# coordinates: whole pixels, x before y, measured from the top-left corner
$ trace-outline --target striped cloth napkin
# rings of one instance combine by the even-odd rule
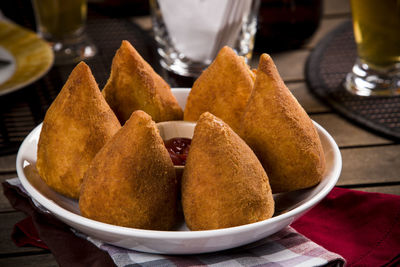
[[[219,252],[196,255],[182,256],[171,256],[143,253],[125,249],[109,245],[76,232],[74,233],[85,238],[110,255],[116,265],[120,267],[143,266],[243,266],[303,266],[307,267],[314,266],[344,266],[345,260],[339,255],[331,252],[318,245],[297,232],[292,227],[288,227],[273,235],[251,244],[234,249]]]
[[[228,250],[212,253],[193,255],[164,255],[144,253],[118,247],[104,243],[99,240],[90,237],[74,229],[70,228],[71,232],[75,235],[90,242],[100,249],[108,253],[117,267],[150,266],[255,266],[344,266],[345,262],[344,258],[337,254],[329,251],[315,243],[299,233],[291,227],[287,227],[276,234],[244,246]],[[29,198],[29,194],[25,191],[18,178],[7,180],[7,183],[13,187],[18,189]],[[51,247],[50,243],[43,240],[52,252],[56,255],[57,249]],[[47,212],[46,217],[49,213],[31,199],[36,206],[35,209]],[[63,249],[68,250],[68,241],[63,245]],[[41,238],[40,233],[38,238]]]

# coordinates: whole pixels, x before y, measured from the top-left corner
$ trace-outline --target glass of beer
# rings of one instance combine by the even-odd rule
[[[37,31],[39,35],[50,43],[53,49],[55,56],[55,64],[58,65],[72,64],[85,59],[92,57],[96,54],[97,50],[94,44],[90,41],[85,33],[85,27],[87,12],[87,4],[86,0],[70,0],[66,1],[58,0],[32,0],[37,27]]]
[[[363,96],[371,96],[375,95],[379,96],[396,95],[400,95],[400,0],[351,0],[354,34],[357,47],[358,56],[351,72],[347,74],[345,81],[345,86],[347,90],[355,94]]]

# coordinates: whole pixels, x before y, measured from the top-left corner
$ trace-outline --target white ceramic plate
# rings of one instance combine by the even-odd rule
[[[48,187],[32,169],[36,161],[37,145],[42,125],[37,126],[25,139],[18,152],[16,165],[19,178],[24,187],[38,203],[65,223],[88,235],[117,246],[145,252],[168,254],[187,254],[211,252],[227,249],[250,243],[273,234],[287,226],[315,205],[329,193],[336,183],[340,175],[342,164],[340,152],[334,140],[322,127],[315,123],[322,143],[326,159],[326,172],[321,183],[313,188],[274,195],[276,203],[276,212],[273,218],[255,223],[225,229],[202,231],[188,231],[183,222],[181,227],[175,231],[163,231],[143,230],[117,226],[99,222],[81,216],[77,201],[60,195]],[[189,90],[179,89],[172,89],[180,105],[184,107]]]

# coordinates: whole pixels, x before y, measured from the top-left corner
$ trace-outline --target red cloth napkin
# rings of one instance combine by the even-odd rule
[[[399,266],[400,262],[400,196],[376,193],[371,193],[339,188],[334,188],[329,195],[310,211],[293,223],[292,227],[318,244],[333,252],[340,254],[346,259],[348,266]],[[54,235],[48,234],[42,237],[43,233],[49,230],[50,225],[42,225],[43,222],[36,222],[34,217],[34,226],[38,229],[39,235],[48,245],[56,256],[61,253],[61,249],[48,242],[53,242]],[[23,210],[27,207],[22,208],[22,197],[15,194],[18,190],[4,183],[5,194],[16,209]],[[105,254],[97,254],[93,247],[89,246],[94,258]],[[23,231],[33,234],[34,230],[27,224],[21,224],[29,227]],[[86,246],[80,246],[79,251],[87,255]],[[72,237],[68,235],[72,242],[79,242]],[[64,233],[58,225],[58,232]],[[88,242],[82,238],[81,242]],[[78,253],[74,251],[67,254]],[[35,239],[40,238],[33,235]],[[71,231],[67,231],[72,235]]]
[[[313,241],[331,251],[339,254],[346,259],[348,266],[399,266],[400,262],[400,196],[377,193],[372,193],[340,188],[334,188],[328,196],[319,204],[303,216],[298,220],[292,224],[292,227]]]
[[[49,249],[45,243],[41,240],[39,235],[35,227],[31,216],[29,216],[14,225],[13,232],[12,231],[11,237],[15,244],[20,247],[30,245],[38,247],[45,249]]]

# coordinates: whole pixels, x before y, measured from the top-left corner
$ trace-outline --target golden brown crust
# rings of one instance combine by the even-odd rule
[[[112,63],[111,74],[102,92],[104,97],[116,114],[122,125],[128,119],[133,111],[138,110],[142,110],[149,114],[155,122],[174,120],[180,120],[183,116],[183,112],[181,108],[178,104],[169,86],[152,68],[140,55],[128,41],[122,41],[121,47],[117,51]]]
[[[274,193],[289,191],[310,187],[320,182],[325,170],[325,159],[321,143],[317,132],[310,118],[285,85],[280,76],[270,56],[264,53],[260,58],[255,85],[243,117],[243,130],[241,135],[257,155],[267,172],[270,179],[271,187]]]
[[[84,178],[79,204],[82,215],[95,220],[121,226],[145,229],[164,230],[170,230],[177,221],[177,181],[173,164],[156,127],[150,116],[142,111],[135,111],[127,122],[99,152],[94,159]]]
[[[85,63],[81,62],[75,67],[61,91],[49,108],[45,116],[38,145],[37,161],[36,165],[39,173],[43,180],[51,187],[57,191],[67,196],[74,198],[78,198],[81,184],[84,174],[94,156],[107,141],[118,131],[121,126],[118,120],[102,96],[89,67]]]
[[[196,126],[182,180],[182,202],[186,223],[191,230],[201,230],[216,229],[236,226],[255,222],[272,217],[274,210],[274,203],[267,175],[253,152],[239,136],[225,123],[211,114],[207,112],[200,117]]]
[[[220,118],[236,131],[239,127],[241,118],[245,107],[252,90],[254,82],[254,74],[249,68],[242,57],[237,56],[235,52],[230,48],[226,46],[221,49],[214,61],[200,76],[195,82],[188,97],[184,113],[184,120],[192,121],[196,121],[202,113],[208,111]]]

